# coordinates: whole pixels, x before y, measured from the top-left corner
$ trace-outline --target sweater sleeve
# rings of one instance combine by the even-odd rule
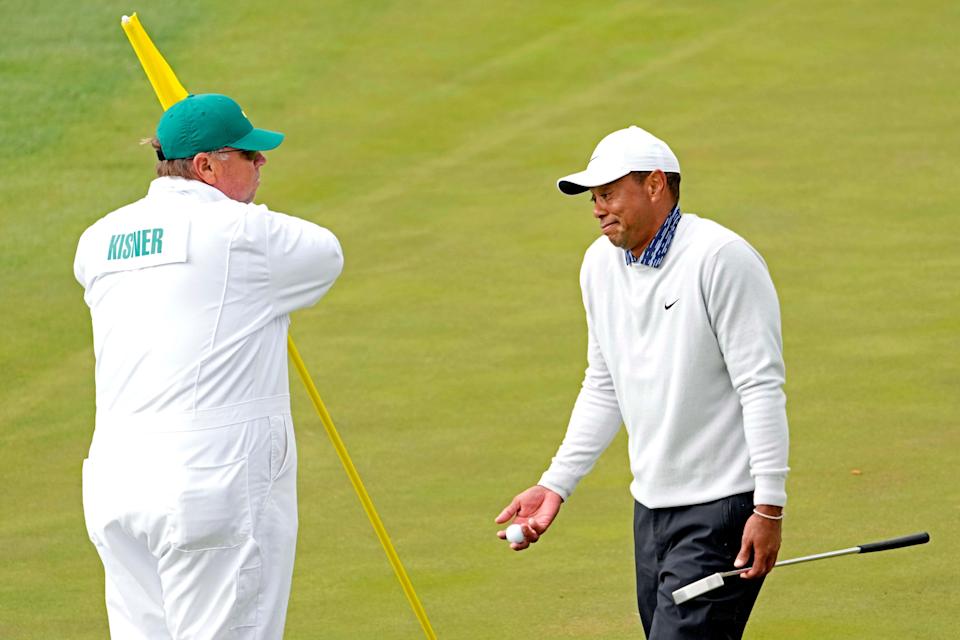
[[[619,429],[622,419],[612,379],[591,326],[589,305],[584,287],[584,302],[587,309],[588,338],[587,367],[580,391],[573,408],[565,436],[547,471],[542,475],[539,484],[557,493],[566,501],[579,482],[593,467],[599,457],[612,441]]]
[[[779,306],[774,286],[761,256],[741,238],[721,246],[706,270],[704,288],[708,313],[733,386],[740,398],[743,414],[743,425],[750,461],[751,474],[755,480],[754,503],[782,506],[786,503],[785,481],[789,470],[787,463],[789,440],[783,386],[785,379],[781,334]]]

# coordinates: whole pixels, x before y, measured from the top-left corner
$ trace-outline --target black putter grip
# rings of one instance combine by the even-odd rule
[[[860,545],[860,553],[867,553],[894,549],[926,543],[931,539],[927,532],[923,532],[903,537]]]

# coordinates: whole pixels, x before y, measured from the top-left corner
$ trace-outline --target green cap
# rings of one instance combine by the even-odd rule
[[[224,95],[216,94],[192,94],[168,108],[164,113],[157,126],[157,134],[163,157],[167,159],[188,158],[198,153],[212,151],[225,147],[255,151],[264,151],[273,149],[280,145],[284,138],[282,133],[254,128],[237,102]]]

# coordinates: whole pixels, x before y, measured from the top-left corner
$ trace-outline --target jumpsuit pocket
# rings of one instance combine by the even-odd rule
[[[257,626],[257,618],[261,580],[261,565],[241,569],[238,574],[236,598],[232,614],[232,629]]]
[[[178,473],[179,479],[173,517],[173,546],[180,551],[198,551],[237,547],[251,535],[251,522],[246,457],[229,463],[212,466],[181,468]]]
[[[271,440],[270,478],[273,483],[291,467],[292,462],[296,460],[296,447],[290,419],[284,416],[273,416],[269,417]]]

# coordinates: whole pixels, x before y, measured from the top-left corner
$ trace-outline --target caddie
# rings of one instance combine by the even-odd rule
[[[635,126],[610,133],[597,145],[585,170],[557,180],[558,189],[567,196],[591,191],[594,215],[602,235],[587,250],[579,273],[587,327],[587,368],[562,444],[538,484],[517,495],[495,520],[502,524],[512,520],[521,526],[526,540],[510,545],[516,550],[525,549],[547,531],[562,505],[618,432],[621,421],[626,427],[632,480],[637,601],[644,632],[649,640],[740,638],[763,581],[778,556],[786,491],[788,442],[779,305],[764,259],[742,237],[716,223],[679,209],[681,166],[666,142]],[[749,565],[753,568],[708,596],[675,605],[671,592],[711,574]]]
[[[112,637],[122,639],[278,639],[282,637],[293,568],[297,532],[296,451],[290,408],[286,347],[290,312],[316,304],[342,271],[342,250],[333,233],[315,224],[253,204],[267,152],[281,144],[284,134],[255,128],[234,99],[218,94],[191,95],[166,109],[156,129],[157,176],[144,197],[101,218],[81,235],[73,268],[91,312],[96,363],[96,424],[89,454],[83,465],[83,506],[88,534],[104,564],[108,620]]]

